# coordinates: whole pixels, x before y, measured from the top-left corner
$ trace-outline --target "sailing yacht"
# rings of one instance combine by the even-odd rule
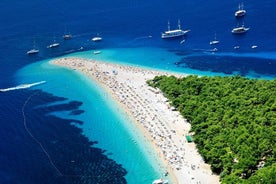
[[[179,19],[178,21],[178,28],[174,30],[170,30],[170,22],[168,22],[168,30],[161,34],[161,38],[165,39],[166,38],[174,38],[176,37],[183,36],[187,33],[191,31],[189,30],[182,30],[181,27]]]
[[[64,40],[68,40],[72,38],[72,35],[70,34],[64,34],[63,37]]]
[[[54,48],[59,46],[60,44],[54,40],[55,41],[51,44],[46,47],[48,48]]]
[[[26,52],[26,54],[31,55],[39,53],[39,50],[35,48],[35,40],[33,44],[33,49],[30,50]]]
[[[236,18],[244,16],[246,13],[246,9],[245,11],[242,3],[240,4],[239,5],[238,9],[235,13],[235,17],[238,17]]]
[[[32,49],[26,52],[28,53],[26,54],[30,55],[39,53],[39,50],[37,49]]]
[[[217,40],[216,35],[216,33],[214,39],[215,40],[210,41],[210,43],[208,44],[212,45],[219,44],[219,40]]]
[[[243,24],[242,26],[236,27],[232,29],[232,33],[235,34],[241,34],[246,32],[251,28],[246,28]]]
[[[54,48],[59,46],[59,43],[54,42],[56,43],[51,44],[48,46],[46,47],[49,48]]]

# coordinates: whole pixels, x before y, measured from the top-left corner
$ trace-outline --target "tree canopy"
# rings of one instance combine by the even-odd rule
[[[275,144],[276,130],[276,79],[272,80],[260,80],[244,78],[239,76],[227,77],[206,77],[190,76],[183,78],[177,78],[174,76],[157,76],[152,80],[146,81],[150,86],[159,88],[168,99],[173,106],[191,123],[191,130],[194,134],[193,138],[201,155],[206,162],[210,164],[213,172],[220,174],[222,183],[276,183],[276,148]]]

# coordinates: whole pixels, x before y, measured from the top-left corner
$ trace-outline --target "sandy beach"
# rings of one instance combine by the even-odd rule
[[[80,71],[99,84],[110,93],[113,98],[119,103],[124,110],[131,118],[137,127],[143,133],[154,150],[159,155],[159,159],[167,166],[168,173],[176,184],[189,184],[193,183],[210,184],[214,184],[219,183],[219,176],[212,174],[210,166],[204,162],[198,152],[194,143],[188,143],[185,138],[190,129],[190,125],[180,114],[171,107],[168,101],[159,90],[149,87],[146,83],[147,79],[152,79],[158,75],[178,75],[178,77],[182,77],[186,75],[175,74],[154,70],[150,70],[129,66],[83,59],[77,58],[62,58],[51,61],[51,63],[57,65]]]

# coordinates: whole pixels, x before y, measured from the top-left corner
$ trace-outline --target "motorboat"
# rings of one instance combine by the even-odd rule
[[[92,53],[96,55],[101,53],[101,51],[97,51],[99,50],[95,51]]]
[[[246,28],[243,24],[242,26],[233,28],[232,31],[233,34],[241,34],[246,32],[251,28]]]
[[[180,21],[178,21],[178,28],[173,30],[170,30],[170,22],[168,22],[168,30],[161,34],[161,38],[165,39],[166,38],[173,38],[183,36],[189,32],[191,31],[189,30],[182,30],[181,28]]]
[[[96,36],[98,37],[94,37],[93,36],[92,41],[97,42],[102,40],[102,37]]]
[[[235,13],[236,18],[237,17],[241,17],[245,15],[246,14],[246,10],[244,10],[243,5],[244,4],[239,4],[239,8],[238,9]]]
[[[251,48],[253,49],[255,49],[259,46],[255,45],[252,45]]]

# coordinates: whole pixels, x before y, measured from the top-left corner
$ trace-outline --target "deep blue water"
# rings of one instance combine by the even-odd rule
[[[127,183],[124,177],[127,172],[123,167],[107,157],[103,150],[93,147],[97,142],[90,141],[85,137],[81,135],[81,130],[72,125],[72,123],[81,125],[83,122],[72,119],[63,119],[49,114],[66,110],[70,114],[76,115],[84,112],[79,109],[83,102],[73,101],[68,101],[64,98],[55,96],[38,90],[26,91],[16,91],[1,94],[1,103],[10,105],[1,105],[1,150],[0,183]],[[44,149],[49,156],[48,159],[43,151]],[[42,150],[39,145],[43,146]]]
[[[85,51],[93,49],[144,48],[161,48],[177,56],[178,61],[168,62],[164,69],[174,67],[183,72],[193,69],[191,73],[203,72],[229,74],[239,74],[245,76],[259,78],[276,78],[276,39],[275,35],[276,27],[276,16],[275,12],[276,2],[272,0],[244,2],[247,14],[244,18],[236,19],[233,12],[238,8],[239,0],[227,1],[211,0],[207,2],[202,0],[189,0],[185,1],[175,0],[153,0],[149,1],[137,0],[120,0],[114,1],[108,0],[50,1],[42,0],[38,1],[30,0],[21,1],[17,0],[0,0],[0,89],[18,85],[15,73],[23,67],[36,62],[74,52],[83,47]],[[78,118],[68,119],[48,114],[66,111],[75,116],[86,113],[82,107],[84,102],[76,99],[70,99],[43,91],[28,90],[0,93],[0,121],[1,125],[0,134],[0,183],[97,183],[126,183],[125,175],[129,172],[121,165],[107,156],[102,149],[96,147],[98,139],[90,140],[83,135],[82,129],[72,125],[72,123],[83,124]],[[184,38],[169,41],[160,39],[161,32],[167,29],[167,20],[171,22],[171,27],[175,27],[179,18],[184,29],[191,29],[184,44],[179,43]],[[37,144],[28,133],[23,123],[22,108],[26,100],[35,93],[25,108],[28,128],[45,147],[54,162],[58,167],[61,173],[54,169]],[[243,23],[251,29],[243,35],[231,35],[231,29],[237,25]],[[209,44],[215,33],[221,44],[216,46],[220,51],[213,54],[205,51],[212,49]],[[38,55],[29,56],[24,53],[33,47],[33,41],[40,51]],[[92,43],[90,39],[98,34],[105,39],[100,43]],[[60,42],[60,47],[53,49],[45,48],[54,41]],[[62,35],[69,32],[73,35],[73,39],[64,41]],[[60,102],[48,108],[44,108],[44,104],[50,104]],[[234,45],[240,45],[240,50],[233,50]],[[258,45],[257,49],[252,50],[251,45]],[[66,177],[62,175],[71,175],[79,177]],[[110,178],[116,178],[116,181],[110,182]],[[160,60],[152,61],[158,65]],[[144,61],[134,63],[143,65]],[[146,52],[145,58],[151,55]],[[164,60],[171,59],[164,56]],[[73,160],[81,160],[77,163]],[[96,174],[91,176],[91,172]]]

